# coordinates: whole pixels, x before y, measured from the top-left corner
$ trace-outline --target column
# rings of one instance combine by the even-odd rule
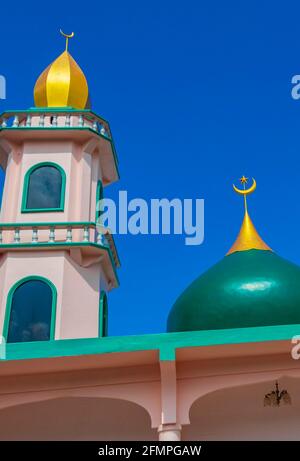
[[[159,442],[160,441],[180,441],[181,439],[181,425],[177,424],[163,424],[158,427]]]

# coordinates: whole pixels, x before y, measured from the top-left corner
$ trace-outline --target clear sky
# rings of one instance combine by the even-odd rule
[[[110,121],[120,162],[121,181],[105,190],[106,197],[116,197],[119,189],[128,191],[129,198],[205,198],[205,243],[200,246],[185,246],[183,236],[116,236],[122,265],[119,272],[121,287],[109,294],[109,334],[114,335],[164,332],[168,313],[175,299],[193,279],[223,257],[233,242],[239,229],[243,213],[242,200],[232,192],[232,185],[242,174],[255,177],[258,183],[257,192],[248,200],[252,218],[265,241],[282,256],[300,264],[299,236],[300,232],[299,178],[300,154],[300,100],[296,101],[291,98],[291,77],[300,73],[300,39],[299,28],[300,4],[296,1],[279,2],[258,0],[245,1],[155,0],[110,0],[106,2],[36,2],[26,1],[1,4],[1,49],[0,72],[7,79],[7,101],[0,100],[0,109],[24,109],[33,106],[32,90],[37,76],[63,50],[64,44],[58,28],[77,34],[70,44],[70,52],[81,66],[88,78],[93,110]]]

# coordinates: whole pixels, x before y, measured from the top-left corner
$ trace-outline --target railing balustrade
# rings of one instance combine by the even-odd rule
[[[31,243],[69,243],[73,242],[77,243],[86,242],[95,243],[103,245],[108,245],[108,242],[104,234],[108,232],[105,228],[97,229],[96,223],[88,222],[67,222],[65,223],[0,223],[0,244],[6,244],[13,243],[17,244],[24,243],[28,244]],[[13,232],[13,237],[11,240],[11,232]],[[72,232],[76,230],[80,232],[74,233]]]
[[[36,128],[45,129],[58,128],[91,129],[97,133],[110,139],[112,138],[108,122],[93,113],[73,110],[71,111],[59,111],[55,112],[54,110],[49,111],[45,110],[41,111],[35,110],[24,111],[6,112],[0,115],[0,128],[4,129],[8,128],[13,129],[29,129]]]
[[[98,226],[93,222],[70,222],[42,223],[0,223],[0,252],[3,247],[11,246],[16,247],[24,245],[33,245],[36,247],[47,245],[56,245],[65,246],[94,244],[110,249],[112,256],[117,267],[119,266],[119,260],[113,237],[109,230],[103,226]]]

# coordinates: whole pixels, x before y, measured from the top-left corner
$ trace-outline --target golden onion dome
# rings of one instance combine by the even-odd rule
[[[73,58],[68,51],[68,39],[74,36],[74,33],[68,35],[61,32],[66,38],[66,50],[53,62],[44,70],[37,80],[34,89],[34,101],[36,107],[72,107],[78,109],[84,109],[89,108],[89,92],[86,78],[82,70]]]

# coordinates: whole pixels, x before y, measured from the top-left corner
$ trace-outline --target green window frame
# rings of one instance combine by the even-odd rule
[[[23,193],[22,197],[21,212],[24,213],[30,213],[51,212],[63,212],[64,210],[65,198],[66,176],[65,172],[61,166],[56,163],[52,162],[42,162],[32,166],[26,173],[24,179]],[[27,205],[28,194],[28,190],[30,179],[31,174],[37,169],[43,167],[47,167],[47,166],[55,168],[60,172],[62,181],[61,189],[60,206],[56,208],[28,208]]]
[[[108,305],[107,296],[106,292],[101,292],[100,296],[99,309],[99,337],[104,337],[108,336]]]
[[[32,275],[21,279],[14,284],[10,289],[7,298],[5,317],[4,322],[2,335],[5,339],[6,342],[8,339],[9,326],[11,313],[12,303],[14,294],[17,289],[23,284],[29,281],[41,281],[46,283],[50,287],[52,294],[52,300],[50,332],[50,340],[55,340],[56,311],[57,303],[57,291],[55,285],[47,278],[36,275]]]
[[[98,202],[103,199],[103,185],[101,180],[98,180],[97,184],[96,193],[96,207],[95,220],[96,224],[102,213],[102,211],[98,209]]]

